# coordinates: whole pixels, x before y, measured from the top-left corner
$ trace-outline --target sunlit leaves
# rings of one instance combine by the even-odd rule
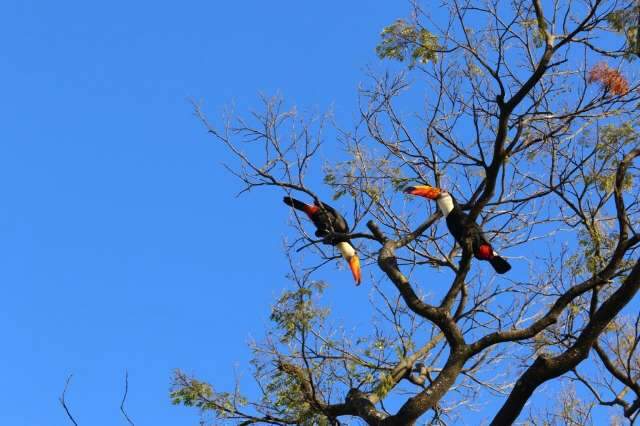
[[[320,292],[324,287],[323,282],[314,282],[311,287],[301,287],[291,291],[286,291],[278,300],[272,309],[271,320],[275,322],[278,329],[281,333],[280,340],[284,343],[289,342],[301,328],[308,328],[312,326],[317,322],[325,318],[328,313],[326,309],[320,308],[314,304],[312,298],[314,290]]]
[[[383,374],[379,381],[378,385],[374,391],[381,399],[386,396],[393,387],[395,383],[393,377],[388,374]]]
[[[417,64],[425,64],[429,62],[437,62],[438,58],[437,53],[441,48],[435,35],[423,28],[412,25],[401,19],[398,19],[391,25],[384,28],[381,34],[382,41],[376,48],[376,52],[380,58],[387,58],[397,60],[403,62],[409,58],[409,67],[413,67]]]
[[[579,245],[583,250],[586,262],[586,267],[589,272],[593,274],[603,268],[615,246],[618,236],[617,234],[610,232],[606,232],[597,221],[589,231],[580,231],[578,235],[578,241]]]
[[[639,38],[638,34],[639,30],[639,21],[640,7],[636,6],[623,9],[616,10],[608,14],[607,21],[613,30],[624,35],[626,39],[627,43],[628,58],[632,58],[636,56],[640,56],[640,45],[638,44]]]
[[[324,165],[324,183],[334,189],[333,199],[336,200],[347,194],[353,197],[365,194],[368,199],[376,203],[381,200],[385,191],[389,190],[396,192],[405,187],[409,181],[403,174],[401,169],[385,158],[375,158],[361,153],[357,160],[351,160]],[[376,174],[378,179],[361,179],[364,173]]]
[[[523,20],[521,24],[526,29],[531,32],[531,38],[535,47],[539,48],[543,47],[545,42],[543,34],[540,30],[539,21],[535,19],[531,19],[527,20]],[[546,24],[542,27],[546,29]],[[544,24],[544,21],[541,22]]]
[[[214,411],[218,418],[224,418],[229,416],[239,407],[247,404],[247,400],[238,393],[232,394],[225,392],[216,392],[209,384],[188,376],[180,370],[175,370],[173,380],[173,387],[170,393],[170,397],[173,404],[177,405],[182,404],[189,407],[196,407],[204,411]]]
[[[621,149],[628,145],[638,141],[639,134],[633,123],[629,121],[626,121],[617,126],[609,124],[601,128],[599,138],[597,145],[598,151],[598,158],[603,159],[612,155],[622,153]]]
[[[187,406],[195,406],[203,408],[210,403],[206,402],[213,396],[213,388],[208,384],[185,376],[183,372],[178,371],[174,374],[181,378],[180,386],[171,392],[172,403],[177,405],[181,403]]]
[[[617,167],[625,151],[625,147],[635,143],[638,139],[638,132],[633,122],[628,121],[617,125],[608,124],[599,129],[598,136],[595,142],[595,157],[598,161],[597,165],[590,168],[585,168],[584,181],[585,185],[590,185],[594,184],[600,191],[607,193],[613,191],[616,175]],[[623,183],[623,189],[629,189],[632,179],[632,174],[627,174]]]
[[[271,375],[270,380],[265,389],[271,401],[263,401],[266,403],[271,404],[278,409],[293,415],[300,420],[300,424],[313,424],[312,422],[306,423],[306,421],[313,417],[310,411],[310,405],[303,396],[302,384],[299,379],[295,375],[283,368],[279,368]]]

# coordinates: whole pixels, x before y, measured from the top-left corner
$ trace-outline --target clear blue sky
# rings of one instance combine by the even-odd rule
[[[187,97],[202,99],[214,110],[233,100],[241,111],[255,107],[257,91],[279,92],[298,105],[323,109],[333,105],[338,115],[349,118],[356,103],[356,88],[366,66],[377,63],[373,50],[381,27],[408,12],[408,3],[383,1],[327,1],[314,4],[295,1],[165,1],[111,2],[6,0],[0,4],[0,177],[1,185],[0,208],[0,333],[4,339],[0,356],[0,425],[67,425],[57,400],[68,374],[75,374],[67,399],[79,423],[93,426],[125,424],[118,411],[125,368],[130,371],[129,413],[139,425],[197,424],[197,411],[170,406],[168,395],[171,370],[180,367],[223,386],[232,383],[233,365],[242,366],[250,354],[245,345],[250,336],[260,337],[268,322],[269,307],[284,285],[285,265],[280,251],[288,214],[272,192],[234,199],[239,184],[220,167],[222,151],[194,119]],[[256,205],[266,206],[262,217],[256,218]],[[357,294],[350,284],[346,295]]]

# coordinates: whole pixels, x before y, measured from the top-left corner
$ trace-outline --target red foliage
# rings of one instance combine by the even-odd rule
[[[599,62],[590,70],[587,81],[590,83],[598,82],[606,89],[617,95],[625,95],[629,90],[628,80],[618,71],[610,67],[605,62]]]

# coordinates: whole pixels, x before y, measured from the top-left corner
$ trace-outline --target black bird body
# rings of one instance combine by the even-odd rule
[[[422,196],[436,201],[440,210],[445,217],[448,229],[458,244],[462,246],[465,240],[471,239],[473,255],[478,259],[488,261],[497,273],[501,274],[505,273],[511,269],[510,264],[496,253],[487,239],[479,225],[470,219],[468,215],[461,209],[455,198],[448,193],[439,189],[426,186],[416,186],[405,189],[406,193]]]
[[[349,227],[343,216],[330,206],[324,203],[319,204],[315,202],[311,205],[288,196],[283,199],[284,203],[300,211],[306,213],[316,228],[315,235],[320,238],[324,238],[333,233],[349,234]],[[342,239],[331,239],[325,242],[325,243],[336,247],[348,263],[351,269],[357,286],[361,280],[360,266],[359,259],[349,239]]]
[[[305,212],[317,229],[315,235],[320,238],[327,236],[332,232],[347,234],[349,231],[349,227],[343,216],[330,206],[323,202],[321,209],[316,201],[312,206],[291,197],[284,197],[283,201],[288,205],[298,210]]]

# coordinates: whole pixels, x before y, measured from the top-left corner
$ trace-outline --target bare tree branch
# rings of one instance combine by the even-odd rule
[[[67,377],[63,391],[59,399],[59,401],[65,411],[67,417],[75,426],[79,426],[75,419],[72,415],[66,403],[66,393],[68,389],[71,379],[73,376],[72,374]]]
[[[128,415],[125,409],[125,404],[128,393],[128,389],[129,385],[128,380],[128,372],[129,371],[125,370],[125,384],[124,393],[121,402],[120,406],[120,410],[123,416],[126,420],[131,426],[135,426],[135,425]]]

